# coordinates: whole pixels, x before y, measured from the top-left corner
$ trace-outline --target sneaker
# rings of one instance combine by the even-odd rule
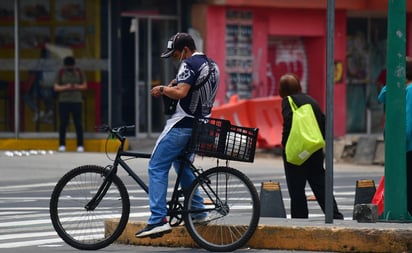
[[[193,224],[200,224],[204,225],[210,222],[211,221],[212,221],[211,217],[208,215],[204,215],[206,216],[197,217],[193,217],[192,220]]]
[[[77,148],[77,152],[84,152],[84,150],[83,146],[78,146]]]
[[[44,117],[44,111],[39,111],[41,112],[35,112],[35,114],[32,119],[33,122],[37,122],[38,121],[42,118]]]
[[[169,233],[171,232],[171,227],[167,221],[168,220],[165,220],[156,224],[149,224],[143,229],[139,231],[135,234],[135,237],[140,238],[158,234]]]
[[[61,152],[65,152],[66,149],[64,145],[60,145],[62,146],[59,146],[58,151]]]

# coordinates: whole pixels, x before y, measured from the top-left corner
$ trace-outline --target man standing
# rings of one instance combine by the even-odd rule
[[[161,85],[154,87],[151,91],[152,96],[156,97],[165,96],[177,100],[176,110],[167,121],[162,133],[159,137],[153,151],[148,170],[149,174],[149,202],[151,214],[146,227],[136,233],[136,237],[145,237],[154,234],[171,232],[171,228],[166,217],[167,213],[167,202],[166,202],[168,183],[168,176],[170,168],[173,165],[176,171],[180,169],[180,164],[175,160],[178,156],[184,154],[188,142],[191,136],[195,118],[210,116],[212,107],[216,96],[218,87],[220,74],[217,64],[209,59],[202,53],[197,51],[193,38],[188,33],[177,33],[170,38],[167,44],[167,50],[160,56],[163,58],[173,57],[173,61],[178,61],[179,65],[178,72],[175,78],[166,86]],[[187,189],[194,180],[194,176],[189,168],[185,166],[182,170],[181,188]],[[201,213],[192,218],[198,220],[204,220],[207,214]],[[202,208],[202,197],[199,195],[196,202],[199,208]],[[194,154],[186,154],[190,159],[194,160]],[[196,203],[192,204],[196,209]]]
[[[66,132],[69,124],[70,114],[72,114],[77,137],[77,152],[84,152],[83,141],[82,112],[82,91],[87,89],[87,85],[85,76],[82,70],[75,66],[75,59],[70,56],[63,58],[64,67],[59,70],[57,74],[54,86],[54,91],[58,94],[60,126],[59,129],[59,147],[58,151],[63,152],[66,150]]]

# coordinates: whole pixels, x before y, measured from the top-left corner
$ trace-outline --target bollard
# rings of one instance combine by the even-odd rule
[[[370,180],[366,179],[367,180],[357,180],[356,182],[356,186],[355,199],[354,206],[358,204],[370,204],[375,193],[376,189],[375,185],[374,180]]]
[[[286,214],[279,182],[267,181],[269,182],[262,182],[260,196],[261,210],[261,214],[260,212],[261,217],[275,217],[286,218]]]
[[[376,223],[378,218],[378,209],[377,205],[373,204],[356,204],[354,208],[353,215],[353,220],[356,220],[361,223]]]
[[[365,179],[363,180],[357,180],[356,183],[355,199],[354,203],[353,216],[353,220],[357,220],[359,222],[376,222],[374,209],[376,208],[376,216],[377,214],[377,208],[370,205],[372,202],[373,197],[376,191],[374,180]]]

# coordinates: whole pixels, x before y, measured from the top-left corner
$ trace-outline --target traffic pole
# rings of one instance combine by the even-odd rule
[[[325,156],[325,223],[333,223],[333,155],[334,131],[333,132],[334,121],[334,54],[335,10],[335,0],[327,0],[327,11],[326,15],[327,20],[326,24],[327,36],[326,45],[327,43],[326,52],[326,132],[325,141],[326,143]]]
[[[386,84],[387,88],[386,99],[385,153],[385,167],[384,206],[384,211],[382,219],[390,221],[402,221],[410,219],[407,209],[406,164],[406,135],[405,84],[406,80],[405,73],[405,63],[406,57],[405,53],[406,35],[406,0],[388,0],[388,31],[387,54],[387,77]]]

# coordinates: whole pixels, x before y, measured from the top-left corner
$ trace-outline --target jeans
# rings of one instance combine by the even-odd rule
[[[180,167],[180,163],[175,160],[183,152],[191,136],[192,132],[192,128],[172,128],[162,139],[154,151],[150,160],[148,169],[149,177],[149,203],[151,214],[147,224],[155,224],[161,222],[167,215],[167,202],[168,176],[170,168],[173,165],[177,173]],[[189,166],[185,165],[183,169],[180,183],[183,190],[187,190],[195,178]],[[199,208],[203,208],[203,198],[197,193],[193,200],[192,209]],[[194,159],[194,154],[187,154],[192,162]]]
[[[65,145],[66,143],[66,133],[70,118],[70,114],[72,114],[77,138],[77,146],[83,146],[84,139],[83,137],[82,114],[82,103],[78,103],[60,102],[59,105],[60,120],[59,135],[59,145]]]

